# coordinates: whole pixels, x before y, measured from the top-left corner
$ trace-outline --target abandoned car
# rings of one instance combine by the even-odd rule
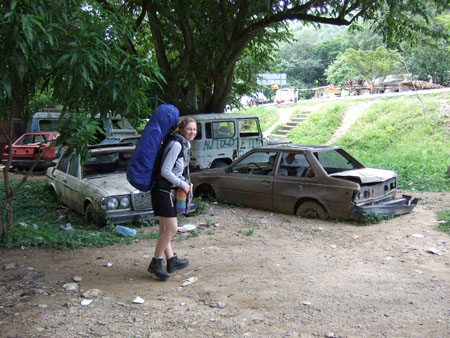
[[[90,146],[91,158],[85,163],[81,163],[78,155],[61,156],[54,167],[47,170],[48,185],[60,201],[76,211],[84,215],[86,222],[104,225],[109,221],[115,224],[128,223],[138,223],[153,216],[150,192],[142,192],[130,185],[126,177],[126,168],[129,160],[134,152],[135,146],[116,144]],[[191,211],[195,211],[195,205],[191,203]]]
[[[194,196],[210,195],[220,201],[240,203],[247,207],[264,209],[282,213],[325,219],[330,218],[360,220],[370,214],[395,216],[409,213],[417,203],[417,200],[405,195],[396,199],[396,173],[388,170],[367,168],[339,146],[315,146],[290,144],[262,147],[253,149],[225,168],[210,169],[190,174],[194,188]]]
[[[11,165],[17,168],[30,168],[37,160],[38,162],[35,168],[46,168],[52,165],[52,163],[60,154],[60,148],[55,145],[56,139],[60,134],[57,132],[39,132],[37,133],[25,133],[12,144],[12,156]],[[2,163],[6,164],[9,154],[9,147],[5,145],[3,156]]]
[[[139,142],[140,136],[141,135],[136,135],[132,136],[111,136],[107,137],[100,142],[99,144],[118,144],[116,143],[124,144],[135,145]]]

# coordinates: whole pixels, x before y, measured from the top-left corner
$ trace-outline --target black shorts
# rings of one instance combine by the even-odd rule
[[[154,216],[173,217],[177,217],[177,213],[175,199],[175,190],[152,189],[151,193],[151,197],[152,205],[154,212]]]

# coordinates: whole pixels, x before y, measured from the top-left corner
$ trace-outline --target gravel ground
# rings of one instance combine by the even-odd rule
[[[154,279],[146,270],[156,241],[136,241],[130,245],[118,245],[100,249],[91,248],[62,251],[49,251],[38,249],[0,249],[0,337],[450,337],[450,331],[450,235],[436,230],[438,223],[435,211],[450,207],[450,193],[413,193],[422,199],[411,214],[368,226],[359,226],[349,223],[312,220],[256,210],[209,205],[201,216],[184,219],[182,224],[205,224],[199,235],[181,238],[173,244],[180,256],[189,258],[190,264],[186,269],[176,272],[165,282]],[[89,305],[83,306],[82,300],[93,300]],[[138,296],[143,304],[133,303]],[[72,291],[66,290],[70,286],[77,288]]]

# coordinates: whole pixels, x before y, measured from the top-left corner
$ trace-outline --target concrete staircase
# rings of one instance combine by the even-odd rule
[[[306,120],[307,115],[311,112],[306,111],[308,112],[302,112],[298,114],[284,125],[283,128],[279,129],[275,134],[271,134],[271,137],[276,138],[287,138],[287,136],[293,128],[295,128],[297,125],[305,120]]]

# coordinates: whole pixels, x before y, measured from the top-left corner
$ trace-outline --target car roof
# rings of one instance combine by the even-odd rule
[[[115,135],[117,136],[109,136],[104,139],[136,139],[141,137],[141,135],[129,135],[119,136]]]
[[[311,145],[289,144],[278,144],[276,145],[271,145],[255,148],[253,149],[256,150],[262,150],[289,151],[307,151],[318,152],[325,151],[329,150],[342,149],[342,148],[338,146],[318,145]]]
[[[196,121],[209,120],[224,120],[229,119],[250,118],[257,118],[257,116],[255,115],[249,114],[227,113],[212,113],[208,114],[197,114],[184,116],[180,116],[180,119],[188,118],[192,118],[196,120]]]
[[[36,132],[26,133],[22,134],[22,136],[27,135],[44,135],[59,134],[59,132],[53,131],[49,131],[45,132]]]
[[[122,145],[120,143],[117,143],[113,144],[102,144],[92,145],[88,147],[92,154],[97,154],[115,152],[133,152],[135,149],[135,145],[130,145],[126,143]]]
[[[33,114],[33,118],[42,119],[59,119],[62,114],[62,112],[56,111],[41,111]],[[121,115],[119,114],[109,114],[105,117],[109,118],[114,119],[121,119]],[[100,114],[96,114],[95,117],[96,118],[100,118]]]

